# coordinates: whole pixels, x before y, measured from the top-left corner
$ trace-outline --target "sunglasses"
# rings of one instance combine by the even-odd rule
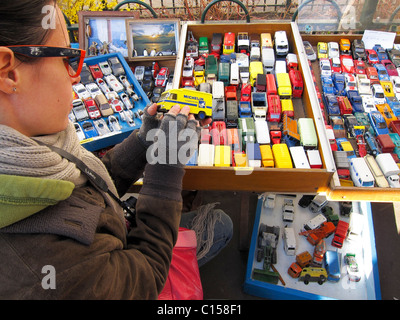
[[[21,46],[6,46],[17,55],[34,58],[57,57],[63,57],[66,68],[70,77],[75,78],[79,76],[81,72],[84,61],[86,51],[81,49],[76,49],[64,47],[57,47],[41,46],[37,45],[33,46],[27,45]]]

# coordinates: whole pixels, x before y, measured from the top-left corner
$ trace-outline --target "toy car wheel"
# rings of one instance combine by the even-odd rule
[[[320,277],[318,281],[318,284],[321,285],[326,281],[326,279],[324,275],[320,275]]]
[[[198,118],[201,120],[205,119],[205,115],[206,116],[204,112],[202,111],[198,113]]]
[[[304,284],[307,285],[309,284],[310,276],[311,275],[305,275],[304,280]]]

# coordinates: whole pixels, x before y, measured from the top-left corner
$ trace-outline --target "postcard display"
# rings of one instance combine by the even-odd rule
[[[352,300],[377,300],[381,299],[374,233],[370,203],[366,202],[352,202],[352,211],[349,217],[343,217],[339,212],[339,202],[328,202],[327,206],[333,209],[332,213],[338,215],[340,219],[350,224],[350,235],[344,240],[342,249],[337,248],[331,245],[334,234],[324,239],[326,243],[326,250],[336,251],[339,257],[340,267],[340,278],[339,282],[326,281],[321,285],[316,282],[310,282],[306,285],[300,278],[292,278],[288,273],[289,266],[296,261],[296,255],[308,251],[313,257],[314,246],[306,240],[306,235],[298,235],[304,228],[304,224],[321,212],[314,213],[307,207],[303,208],[297,204],[303,195],[297,194],[276,194],[273,208],[267,207],[265,197],[259,197],[248,259],[244,291],[250,294],[271,299],[329,299]],[[275,284],[254,279],[254,269],[263,269],[264,258],[261,262],[257,261],[257,248],[259,244],[259,230],[261,224],[279,227],[280,231],[276,248],[277,262],[274,266],[286,284],[284,286],[280,280]],[[361,279],[359,282],[350,281],[344,259],[346,253],[354,253],[357,261]],[[287,255],[284,246],[283,233],[286,226],[294,229],[296,246],[295,255]],[[295,210],[293,222],[282,221],[282,212],[284,201],[288,198],[292,200]]]
[[[146,105],[150,103],[149,99],[136,79],[132,71],[121,53],[112,53],[103,55],[86,58],[85,62],[88,67],[102,62],[106,62],[113,57],[117,57],[124,69],[126,78],[131,85],[131,88],[136,95],[136,100],[129,98],[133,108],[129,110],[124,106],[124,111],[128,111],[132,121],[130,123],[121,117],[122,113],[116,112],[112,114],[117,120],[121,128],[117,130],[112,131],[105,128],[106,133],[101,134],[98,130],[94,133],[94,136],[85,135],[85,139],[81,140],[81,144],[89,151],[94,151],[109,147],[121,142],[132,132],[136,129],[140,128],[142,122],[141,118],[141,114]],[[88,122],[92,123],[95,129],[94,121],[99,121],[95,119],[87,119],[78,122],[81,127],[81,130],[84,131],[84,123]],[[100,117],[106,124],[109,129],[110,128],[108,117]],[[119,92],[120,95],[123,92]]]

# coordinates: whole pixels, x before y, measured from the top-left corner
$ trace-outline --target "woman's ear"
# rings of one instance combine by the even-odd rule
[[[17,83],[17,72],[15,69],[15,60],[13,52],[9,49],[5,47],[0,47],[0,91],[1,91],[7,94],[11,94],[16,91]]]

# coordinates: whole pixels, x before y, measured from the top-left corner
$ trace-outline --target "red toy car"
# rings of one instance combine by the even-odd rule
[[[169,75],[169,69],[166,67],[162,67],[158,73],[156,78],[155,85],[155,86],[160,87],[165,87],[167,83]]]
[[[380,83],[377,71],[375,67],[367,67],[365,71],[367,76],[370,81],[371,87],[374,84],[380,84]]]
[[[226,145],[228,144],[227,137],[226,125],[224,121],[213,121],[211,131],[212,143],[215,145]]]
[[[356,74],[366,74],[366,69],[365,71],[366,66],[364,61],[362,60],[354,60],[354,69]]]
[[[359,157],[363,157],[367,155],[366,143],[364,138],[363,135],[359,134],[361,135],[357,135],[356,140],[357,141],[358,153]]]
[[[89,115],[90,119],[96,119],[101,118],[101,114],[99,109],[95,101],[91,98],[84,100],[84,103]]]
[[[377,53],[376,54],[375,50],[370,49],[366,49],[365,51],[367,55],[367,61],[368,63],[373,65],[374,64],[379,63],[379,61]]]
[[[252,87],[250,83],[242,84],[241,95],[240,101],[250,101],[251,99],[251,95]]]
[[[394,76],[398,76],[399,75],[397,70],[394,64],[389,60],[382,60],[381,62],[385,67],[390,77]]]
[[[94,79],[102,78],[103,76],[103,74],[100,68],[97,64],[93,65],[90,65],[89,68],[92,75]]]
[[[341,55],[340,57],[341,63],[342,73],[355,73],[354,62],[351,56],[349,55]]]

